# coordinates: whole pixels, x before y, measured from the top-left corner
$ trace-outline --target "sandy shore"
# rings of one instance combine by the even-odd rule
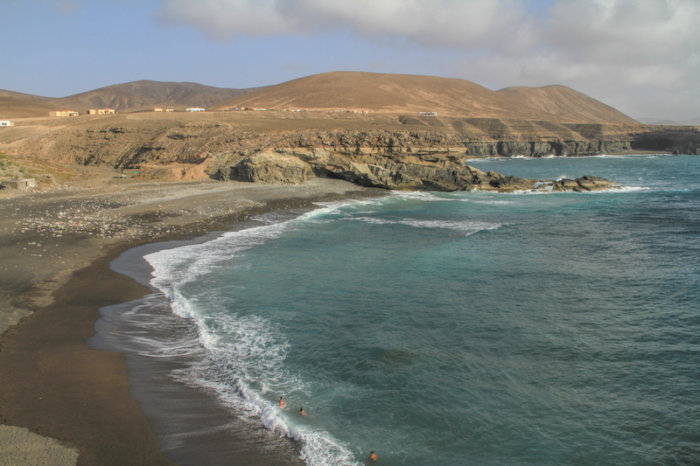
[[[143,286],[109,269],[109,262],[120,253],[134,246],[155,241],[190,238],[211,231],[223,230],[255,213],[266,211],[309,206],[315,201],[377,195],[378,191],[364,189],[338,180],[316,179],[301,186],[209,182],[154,183],[116,180],[90,189],[80,188],[0,198],[0,413],[0,464],[171,464],[170,460],[161,452],[160,443],[141,408],[131,395],[127,379],[127,369],[123,355],[89,348],[84,341],[93,336],[99,308],[139,297],[147,291]],[[255,463],[255,452],[248,449],[239,464]]]

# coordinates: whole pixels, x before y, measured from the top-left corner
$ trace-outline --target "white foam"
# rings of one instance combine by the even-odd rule
[[[440,220],[424,220],[407,218],[399,220],[391,220],[372,217],[354,217],[347,220],[361,221],[372,224],[383,225],[404,225],[416,228],[437,229],[444,229],[463,232],[468,236],[477,232],[487,230],[493,230],[499,228],[502,224],[482,222],[468,221]]]
[[[242,251],[275,239],[301,222],[313,222],[330,215],[340,214],[341,209],[356,202],[340,202],[326,204],[295,219],[277,223],[274,216],[263,216],[255,219],[265,225],[244,230],[226,233],[211,241],[153,253],[143,257],[153,267],[151,284],[162,292],[169,301],[174,314],[192,321],[197,334],[189,341],[159,346],[146,341],[148,355],[155,357],[197,353],[198,348],[201,358],[189,367],[175,371],[173,375],[183,382],[213,391],[224,404],[235,408],[262,423],[267,429],[302,442],[301,455],[309,465],[329,464],[334,465],[356,464],[353,453],[329,433],[295,425],[274,401],[280,392],[291,397],[304,390],[304,382],[286,369],[284,363],[288,350],[288,344],[281,331],[263,317],[238,315],[201,296],[185,296],[182,291],[183,285],[195,281],[224,261],[229,261]]]
[[[650,191],[651,189],[650,187],[638,186],[622,186],[619,188],[614,189],[615,192],[635,192],[646,191]]]
[[[401,199],[412,200],[416,200],[430,202],[440,201],[444,201],[447,199],[439,196],[434,193],[429,192],[425,191],[392,191],[392,195],[397,198]]]
[[[509,205],[513,204],[513,201],[505,200],[484,200],[466,199],[462,198],[464,199],[459,199],[459,201],[464,202],[468,202],[476,204],[487,205]]]

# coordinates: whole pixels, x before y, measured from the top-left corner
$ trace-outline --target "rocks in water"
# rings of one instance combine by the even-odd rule
[[[620,187],[615,183],[595,176],[586,176],[573,180],[542,181],[503,175],[492,171],[488,172],[466,165],[452,154],[405,154],[348,153],[308,148],[272,151],[264,151],[245,157],[226,170],[219,170],[216,178],[252,182],[275,183],[301,183],[312,177],[323,177],[343,179],[363,186],[402,190],[422,190],[443,191],[476,190],[507,192],[522,191],[593,191]]]
[[[589,175],[587,175],[574,179],[562,179],[558,180],[553,183],[553,191],[572,191],[577,192],[596,191],[620,188],[620,185],[606,179]]]

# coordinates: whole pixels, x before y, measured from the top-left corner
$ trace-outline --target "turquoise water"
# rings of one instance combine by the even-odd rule
[[[508,194],[486,193],[396,193],[380,199],[329,204],[295,218],[274,214],[262,215],[251,228],[226,234],[209,242],[156,252],[145,257],[154,269],[152,283],[170,300],[173,312],[191,321],[201,356],[177,376],[217,393],[221,401],[275,431],[300,440],[302,457],[310,464],[350,464],[363,461],[375,449],[381,464],[692,464],[700,457],[700,158],[687,156],[630,156],[624,157],[471,160],[480,169],[536,178],[576,177],[589,174],[611,178],[626,186],[623,190],[599,193]],[[284,396],[288,408],[278,407],[279,396]]]

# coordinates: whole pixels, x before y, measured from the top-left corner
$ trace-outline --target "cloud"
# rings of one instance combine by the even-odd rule
[[[700,1],[694,0],[496,0],[491,1],[467,0],[198,0],[163,0],[159,14],[167,22],[188,25],[199,30],[208,38],[221,41],[247,36],[255,37],[320,34],[342,30],[361,40],[396,43],[397,62],[410,52],[411,47],[440,51],[449,50],[464,58],[442,68],[452,69],[460,76],[491,87],[510,84],[541,85],[556,83],[568,85],[584,91],[595,91],[600,99],[629,95],[627,108],[642,111],[642,106],[634,104],[633,96],[648,98],[655,93],[664,95],[670,103],[680,94],[687,107],[700,100],[700,92],[697,78],[700,74],[700,27]]]
[[[390,37],[399,36],[425,46],[472,48],[494,41],[500,41],[503,31],[520,31],[527,22],[523,23],[522,18],[528,14],[521,0],[474,1],[464,0],[279,0],[200,0],[196,2],[189,0],[164,0],[160,11],[161,17],[168,21],[193,26],[209,37],[220,40],[243,35],[264,36],[287,34],[309,34],[342,28],[350,30],[363,37]]]

